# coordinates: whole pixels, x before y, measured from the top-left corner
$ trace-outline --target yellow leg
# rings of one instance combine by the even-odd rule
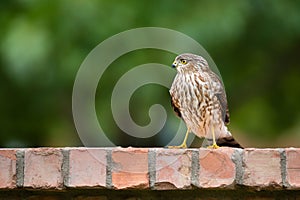
[[[190,130],[188,127],[186,134],[185,133],[185,137],[181,145],[177,146],[168,146],[168,148],[187,148],[186,141],[187,141]]]
[[[220,147],[217,145],[215,135],[214,128],[212,125],[212,131],[213,143],[210,147],[209,145],[208,148],[216,149]]]

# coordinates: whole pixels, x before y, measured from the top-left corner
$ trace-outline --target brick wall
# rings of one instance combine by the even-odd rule
[[[185,149],[143,148],[120,148],[43,148],[21,149],[0,149],[0,199],[138,199],[250,199],[300,199],[300,149],[295,148],[277,149],[258,149],[250,148],[246,149],[220,148],[216,150],[206,149]]]

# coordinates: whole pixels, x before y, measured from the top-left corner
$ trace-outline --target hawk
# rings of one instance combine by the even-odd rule
[[[220,79],[210,68],[206,60],[202,57],[198,55],[188,53],[184,53],[176,57],[172,65],[172,67],[176,68],[177,72],[170,89],[171,101],[172,106],[176,114],[185,122],[187,129],[183,143],[178,146],[173,146],[173,148],[185,148],[187,147],[186,143],[189,133],[192,132],[197,136],[201,138],[205,138],[212,142],[211,148],[217,148],[220,146],[226,146],[242,148],[240,144],[236,142],[229,131],[228,131],[226,126],[229,122],[229,113],[226,95],[224,87]]]

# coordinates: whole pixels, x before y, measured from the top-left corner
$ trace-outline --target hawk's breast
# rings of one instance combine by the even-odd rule
[[[200,137],[205,137],[205,129],[204,131],[205,124],[206,112],[207,112],[206,108],[209,104],[209,101],[207,101],[207,95],[205,92],[208,88],[204,81],[204,77],[198,78],[200,77],[193,73],[188,74],[184,74],[178,73],[175,78],[171,87],[170,92],[173,106],[175,111],[178,110],[180,113],[180,115],[187,125],[191,130],[193,132]]]

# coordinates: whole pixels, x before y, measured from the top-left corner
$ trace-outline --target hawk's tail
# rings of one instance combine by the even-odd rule
[[[239,148],[243,148],[232,136],[228,136],[226,137],[218,138],[216,141],[217,145],[221,147],[222,146],[232,147]]]

